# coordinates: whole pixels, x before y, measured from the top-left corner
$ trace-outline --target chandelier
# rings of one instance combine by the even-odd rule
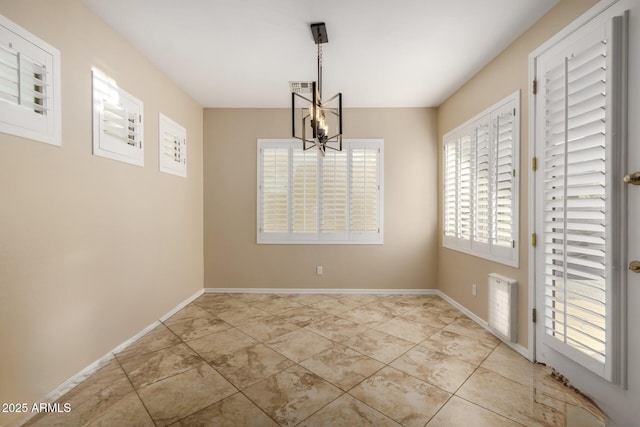
[[[317,49],[317,81],[309,82],[289,82],[292,95],[292,136],[302,141],[304,151],[316,147],[324,157],[327,149],[342,151],[342,93],[337,94],[325,101],[322,98],[322,44],[329,42],[324,22],[311,24],[311,29]],[[299,128],[295,127],[297,123],[301,124]]]

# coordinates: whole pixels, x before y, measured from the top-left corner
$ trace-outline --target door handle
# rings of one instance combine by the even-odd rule
[[[640,261],[631,261],[629,264],[629,270],[630,270],[635,273],[640,273]]]
[[[627,184],[640,185],[640,172],[635,172],[637,173],[627,174],[625,175],[623,181]]]

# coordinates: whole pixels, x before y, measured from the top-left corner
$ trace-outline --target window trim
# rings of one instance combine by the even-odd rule
[[[267,239],[261,231],[262,205],[262,193],[261,189],[262,179],[262,159],[261,150],[266,143],[274,148],[285,148],[292,149],[294,145],[302,143],[295,139],[257,139],[257,167],[256,228],[257,244],[328,244],[349,245],[370,244],[379,245],[383,244],[384,228],[384,219],[383,215],[384,205],[384,139],[366,139],[343,139],[343,150],[349,150],[353,148],[362,148],[372,144],[379,150],[377,171],[377,175],[379,188],[378,192],[377,215],[379,232],[372,237],[352,232],[333,234],[337,239],[332,239],[330,235],[324,234],[320,231],[321,213],[321,206],[319,202],[317,214],[318,228],[317,233],[307,233],[303,236],[296,236],[291,230],[291,200],[289,200],[289,231],[285,233],[272,233]],[[351,192],[350,187],[351,165],[349,157],[348,164],[348,181],[349,205],[351,202]],[[321,197],[320,190],[321,163],[319,159],[318,176],[318,201]],[[292,177],[290,172],[289,181],[290,185]],[[348,216],[347,221],[351,221]]]
[[[519,233],[520,227],[519,223],[520,169],[520,91],[518,90],[455,128],[443,136],[442,143],[442,213],[443,217],[441,229],[442,237],[442,246],[446,248],[482,258],[491,261],[519,268]],[[463,239],[458,237],[445,235],[446,212],[445,189],[446,177],[445,148],[452,140],[465,136],[470,136],[474,140],[473,134],[480,124],[484,122],[488,123],[490,131],[490,152],[492,152],[494,141],[492,128],[494,116],[510,108],[514,108],[513,131],[514,139],[513,143],[512,166],[515,173],[512,189],[512,239],[514,243],[511,248],[475,241],[473,235],[475,228],[475,213],[474,208],[477,202],[475,190],[476,176],[471,177],[471,185],[470,235],[469,239]],[[490,170],[493,170],[494,160],[491,156]],[[493,189],[491,189],[489,199],[491,199]]]

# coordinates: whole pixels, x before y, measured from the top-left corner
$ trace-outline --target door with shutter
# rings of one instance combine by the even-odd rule
[[[535,154],[538,166],[534,176],[535,199],[533,204],[537,245],[534,250],[537,321],[535,355],[537,360],[554,367],[564,374],[578,372],[582,381],[592,377],[595,385],[602,380],[624,384],[624,313],[626,218],[622,174],[626,149],[626,112],[622,107],[626,92],[624,38],[626,23],[623,13],[608,10],[564,38],[535,58],[535,78],[537,82],[535,101]]]

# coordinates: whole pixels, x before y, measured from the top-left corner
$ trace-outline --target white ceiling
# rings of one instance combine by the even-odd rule
[[[182,0],[83,0],[91,9],[124,37],[180,87],[205,107],[287,107],[290,102],[289,81],[316,81],[316,48],[308,24],[325,21],[329,40],[323,47],[323,91],[326,98],[341,90],[345,107],[410,107],[437,106],[456,90],[559,1],[557,0]]]

